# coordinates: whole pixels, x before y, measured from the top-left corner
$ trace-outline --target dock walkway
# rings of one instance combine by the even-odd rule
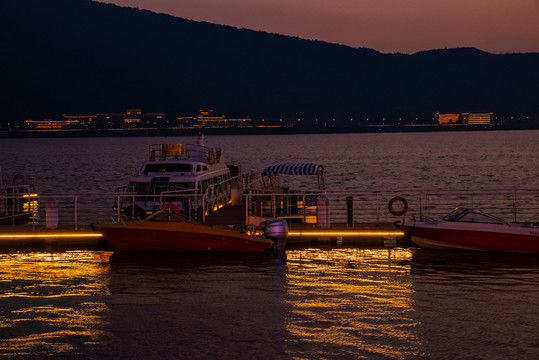
[[[405,238],[404,234],[400,231],[391,223],[357,223],[350,227],[345,224],[333,224],[329,227],[320,227],[316,224],[300,223],[291,223],[289,226],[289,235],[288,244],[315,244],[324,243],[376,245],[386,245],[392,243],[399,245],[409,245],[409,241]],[[226,226],[236,228],[240,228],[247,223],[245,208],[244,206],[231,206],[222,208],[206,217],[206,224],[213,226]]]
[[[328,228],[318,227],[314,224],[299,223],[290,225],[288,244],[295,245],[335,244],[344,245],[404,246],[409,244],[402,233],[398,231],[392,223],[378,224],[370,223],[356,224],[352,227],[348,227],[343,224],[336,224]],[[91,226],[61,227],[54,229],[48,229],[44,225],[30,224],[23,225],[6,225],[0,226],[0,248],[16,248],[22,250],[35,246],[87,248],[106,247],[108,244],[99,231]],[[206,223],[211,226],[222,226],[239,229],[246,224],[245,208],[241,206],[234,207],[230,206],[221,209],[207,216]]]

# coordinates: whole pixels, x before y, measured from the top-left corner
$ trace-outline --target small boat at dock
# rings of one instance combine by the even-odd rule
[[[118,249],[131,250],[156,250],[179,251],[210,252],[262,252],[274,248],[283,248],[286,241],[287,232],[286,221],[280,224],[272,223],[265,235],[278,234],[271,239],[266,236],[254,236],[258,229],[251,228],[249,232],[210,226],[188,221],[182,218],[174,206],[167,204],[163,210],[157,212],[143,220],[124,222],[97,226],[105,239]],[[260,235],[265,231],[259,229]]]
[[[482,251],[539,253],[539,225],[531,223],[509,223],[500,218],[485,213],[477,209],[457,208],[440,220],[418,221],[413,220],[396,222],[395,226],[410,236],[412,241],[422,248],[434,249],[473,250]]]

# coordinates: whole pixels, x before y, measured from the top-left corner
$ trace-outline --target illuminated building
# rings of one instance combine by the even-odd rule
[[[198,127],[211,128],[237,128],[252,127],[252,120],[248,118],[240,119],[227,119],[224,115],[218,116],[213,116],[213,110],[201,110],[197,118],[198,120]]]
[[[142,121],[142,109],[133,108],[131,109],[127,109],[125,118],[124,119],[124,124],[127,125],[140,124]]]
[[[103,122],[106,127],[110,128],[114,128],[123,126],[124,122],[124,119],[125,115],[121,113],[105,113],[107,114],[103,114]]]
[[[145,124],[153,126],[166,126],[167,124],[166,114],[164,113],[145,113],[143,114],[142,115],[142,122]]]
[[[492,123],[493,113],[463,113],[462,116],[463,116],[464,124],[475,125],[488,125]]]
[[[181,116],[177,118],[177,122],[176,126],[181,127],[193,127],[195,126],[197,122],[195,117],[191,116]]]
[[[69,115],[63,114],[62,116],[64,121],[77,121],[82,125],[86,127],[92,125],[95,121],[97,119],[98,115]]]
[[[166,113],[143,113],[141,109],[136,108],[126,109],[126,114],[123,120],[124,125],[131,126],[167,126]]]
[[[62,129],[67,128],[81,127],[81,124],[79,120],[53,120],[48,119],[44,120],[25,120],[25,129],[46,130],[58,130]]]
[[[454,124],[459,123],[460,118],[460,114],[444,114],[436,113],[436,117],[438,121],[438,124]]]
[[[436,113],[435,116],[439,124],[457,124],[480,125],[489,125],[493,123],[493,112],[489,113],[464,113],[460,114],[454,113],[440,114],[442,113]]]

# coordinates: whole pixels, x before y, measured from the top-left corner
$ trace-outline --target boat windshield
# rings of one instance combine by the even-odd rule
[[[458,208],[453,211],[444,217],[443,220],[447,221],[462,222],[486,223],[493,224],[507,224],[503,219],[492,216],[485,213],[479,210],[463,208]]]
[[[185,221],[185,220],[182,216],[177,214],[173,211],[157,211],[151,215],[144,220],[155,222],[180,222]]]

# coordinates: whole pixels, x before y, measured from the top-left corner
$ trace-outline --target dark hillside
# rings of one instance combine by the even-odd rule
[[[2,122],[29,117],[52,116],[64,113],[122,112],[129,107],[139,107],[149,112],[158,111],[173,114],[192,114],[201,108],[211,108],[231,116],[306,117],[336,117],[340,119],[371,116],[402,116],[439,111],[461,112],[490,111],[501,113],[537,112],[539,105],[539,54],[492,55],[475,49],[433,50],[412,55],[382,54],[370,49],[356,49],[344,46],[194,21],[86,0],[3,0],[0,4],[0,76],[4,90],[0,104],[3,110]]]

